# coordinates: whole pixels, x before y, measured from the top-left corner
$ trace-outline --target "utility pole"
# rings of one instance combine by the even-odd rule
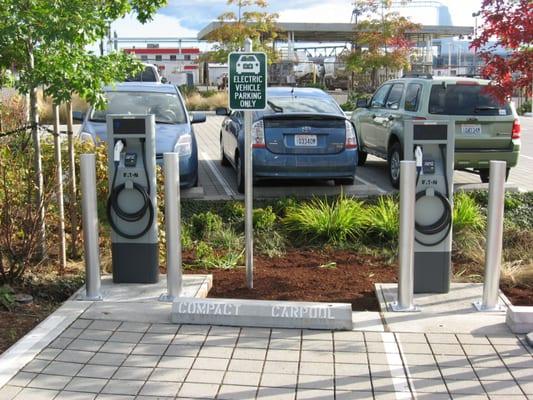
[[[471,14],[474,19],[475,24],[474,25],[474,39],[478,38],[477,37],[477,33],[478,23],[477,17],[480,16],[481,13],[482,12],[478,11]],[[477,75],[477,50],[478,49],[474,48],[473,65],[473,75]]]

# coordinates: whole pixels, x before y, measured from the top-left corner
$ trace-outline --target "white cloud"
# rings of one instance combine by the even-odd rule
[[[342,22],[349,23],[351,18],[352,10],[351,2],[345,1],[327,1],[326,3],[311,6],[306,8],[288,9],[278,12],[279,16],[279,21],[284,22],[306,22],[310,23],[329,22]]]
[[[156,14],[152,21],[142,24],[132,15],[129,15],[122,19],[112,23],[112,30],[117,32],[118,37],[183,37],[196,37],[197,31],[183,27],[179,18],[161,14]]]

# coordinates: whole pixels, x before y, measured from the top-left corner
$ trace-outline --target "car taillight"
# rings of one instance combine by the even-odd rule
[[[345,123],[346,129],[346,133],[345,148],[348,149],[352,149],[357,148],[357,141],[354,127],[350,121],[346,120]]]
[[[266,147],[264,133],[264,124],[263,120],[259,120],[252,125],[252,147],[255,148],[262,148]]]
[[[515,119],[513,123],[512,130],[512,139],[520,139],[521,130],[521,126],[519,120],[517,119]]]

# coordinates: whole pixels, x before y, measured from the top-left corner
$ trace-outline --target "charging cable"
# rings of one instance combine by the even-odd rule
[[[125,147],[125,145],[121,139],[117,141],[114,148],[114,172],[110,194],[107,203],[107,218],[113,230],[119,235],[127,239],[136,239],[141,237],[149,231],[154,221],[155,211],[150,195],[151,191],[150,186],[150,180],[148,174],[146,163],[145,148],[145,139],[141,139],[142,157],[145,175],[147,183],[147,188],[135,182],[131,182],[132,186],[131,188],[139,193],[143,200],[142,206],[137,210],[133,212],[124,211],[120,206],[119,199],[121,192],[127,188],[126,183],[115,186],[120,160],[120,156]],[[113,212],[121,219],[127,222],[136,222],[142,219],[148,211],[149,216],[147,224],[143,230],[135,234],[127,233],[122,230],[117,226],[112,217]]]

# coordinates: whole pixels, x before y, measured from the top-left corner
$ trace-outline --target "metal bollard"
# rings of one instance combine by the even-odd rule
[[[399,267],[398,296],[397,301],[392,304],[392,310],[396,312],[407,312],[420,311],[418,307],[413,304],[414,282],[414,251],[415,219],[416,165],[415,161],[401,161],[400,170],[400,219],[399,242]]]
[[[97,301],[102,300],[101,289],[100,264],[99,251],[99,227],[97,207],[96,180],[96,159],[95,154],[82,154],[80,157],[80,175],[82,198],[82,217],[85,258],[86,280],[86,294],[81,300]]]
[[[164,173],[165,195],[165,224],[166,240],[167,262],[167,293],[160,296],[159,301],[171,302],[178,298],[181,294],[182,290],[182,258],[181,241],[180,186],[179,157],[178,153],[164,153]]]
[[[503,238],[504,202],[505,192],[506,162],[502,161],[490,161],[489,191],[488,210],[488,220],[486,244],[485,257],[485,270],[482,300],[474,303],[475,308],[479,311],[504,311],[505,307],[499,301],[499,284],[500,280]]]
[[[253,110],[244,111],[244,167],[245,191],[244,195],[245,199],[245,249],[246,271],[246,280],[248,289],[253,289],[253,265],[254,261],[253,254],[253,183],[252,136]],[[252,52],[252,39],[246,38],[244,44],[244,52]]]

